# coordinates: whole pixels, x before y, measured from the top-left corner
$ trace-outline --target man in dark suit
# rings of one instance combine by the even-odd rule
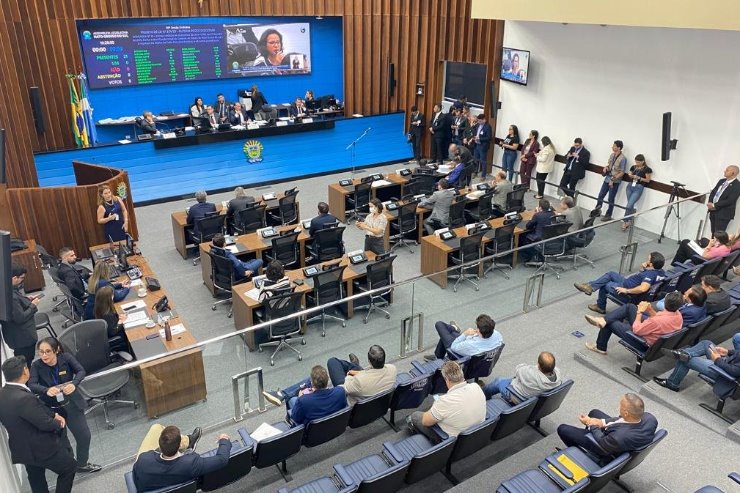
[[[200,123],[201,128],[208,129],[214,129],[218,128],[219,123],[219,119],[217,114],[212,106],[206,106],[206,113],[205,117],[201,119],[201,125]]]
[[[307,115],[307,108],[301,97],[297,97],[290,107],[289,114],[292,117],[296,117],[300,116],[302,117]]]
[[[586,168],[590,159],[590,152],[583,146],[581,138],[575,138],[574,144],[566,155],[566,164],[564,172],[560,182],[560,188],[565,195],[573,197],[575,193],[577,183],[585,177]]]
[[[2,371],[7,384],[0,390],[0,421],[7,431],[9,437],[8,441],[13,464],[25,464],[32,493],[48,493],[48,487],[44,470],[49,469],[58,475],[56,485],[56,493],[71,493],[78,464],[72,454],[71,447],[64,433],[66,422],[64,418],[42,403],[26,386],[30,376],[25,358],[21,356],[8,359],[2,364]]]
[[[318,231],[324,229],[325,225],[334,225],[339,223],[338,219],[336,217],[329,213],[329,207],[327,203],[323,202],[318,202],[318,211],[319,215],[311,219],[309,230],[309,235],[312,236]]]
[[[411,107],[411,114],[408,133],[408,141],[411,143],[413,152],[414,159],[418,162],[421,158],[421,147],[423,135],[423,130],[425,126],[424,116],[415,105]]]
[[[736,179],[740,173],[740,168],[734,165],[726,166],[723,179],[719,180],[708,196],[707,203],[712,234],[717,231],[726,231],[730,221],[734,219],[737,199],[740,198],[740,182]]]
[[[433,137],[432,148],[432,154],[431,159],[441,165],[446,155],[445,143],[447,138],[447,133],[449,130],[449,124],[446,116],[443,112],[440,104],[435,104],[433,108],[433,115],[430,124],[429,130]]]
[[[727,309],[731,306],[731,299],[728,293],[721,288],[722,280],[719,276],[713,275],[704,275],[701,280],[701,285],[707,295],[705,305],[707,315],[713,315]]]
[[[218,448],[215,456],[203,457],[194,452],[194,443],[192,439],[184,452],[180,452],[182,440],[180,430],[175,426],[166,426],[161,432],[158,440],[159,450],[148,450],[140,452],[133,467],[133,474],[134,482],[138,491],[152,491],[186,482],[222,468],[228,464],[232,444],[228,435],[222,433],[218,438]],[[146,448],[146,438],[142,448]],[[195,433],[200,434],[197,428]]]
[[[217,100],[213,107],[218,119],[218,123],[228,123],[229,119],[229,112],[230,104],[225,98],[223,94],[219,93],[217,96]]]
[[[14,352],[14,356],[24,356],[29,367],[36,353],[35,348],[38,338],[34,319],[40,298],[30,298],[22,293],[23,284],[26,274],[26,269],[22,264],[13,262],[11,269],[11,282],[13,289],[11,319],[2,322],[2,332],[3,338],[7,344]]]
[[[77,260],[76,254],[72,248],[68,247],[63,247],[58,254],[61,261],[58,268],[58,275],[61,280],[69,289],[72,295],[79,300],[83,300],[86,295],[86,281],[89,276],[85,277],[82,272],[75,267]]]
[[[479,162],[481,177],[485,179],[487,172],[487,156],[492,136],[492,127],[487,121],[485,114],[482,113],[477,116],[477,123],[474,135],[475,148],[474,149],[474,158]]]
[[[566,446],[576,446],[581,447],[599,456],[613,456],[638,449],[648,444],[653,440],[657,426],[657,419],[651,414],[644,412],[644,401],[634,393],[628,393],[621,398],[619,407],[620,411],[619,417],[611,417],[596,408],[587,415],[582,415],[578,418],[585,428],[562,424],[557,429],[558,434]],[[599,446],[594,446],[590,440],[585,437],[591,433]]]
[[[229,201],[226,213],[226,220],[227,230],[229,234],[234,234],[234,226],[236,222],[236,215],[240,212],[246,209],[250,205],[255,203],[255,197],[247,195],[243,187],[236,187],[234,191],[235,195],[235,198]]]
[[[536,208],[533,217],[527,223],[525,228],[526,232],[520,236],[519,245],[524,246],[540,241],[542,239],[544,228],[552,223],[552,219],[556,214],[552,209],[547,199],[540,199]],[[537,254],[534,246],[520,251],[520,261],[525,263],[531,261]]]
[[[199,191],[194,194],[197,202],[188,209],[187,220],[187,225],[192,228],[191,232],[192,238],[196,244],[198,242],[200,232],[197,223],[197,221],[216,211],[217,210],[215,204],[207,202],[207,195],[205,191]]]
[[[142,118],[136,120],[141,132],[152,135],[156,134],[158,131],[156,127],[156,122],[153,115],[151,111],[145,111]]]
[[[245,126],[251,119],[240,103],[236,103],[235,102],[231,111],[230,109],[228,122],[233,126]]]

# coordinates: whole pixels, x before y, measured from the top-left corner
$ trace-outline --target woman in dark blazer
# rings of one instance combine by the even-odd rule
[[[537,160],[536,154],[540,151],[540,146],[538,140],[538,130],[531,130],[528,138],[523,145],[520,160],[520,177],[521,183],[529,190],[532,172],[536,166]]]
[[[48,406],[66,419],[66,426],[75,438],[76,446],[76,458],[79,472],[94,472],[100,470],[101,466],[89,463],[89,451],[91,436],[84,412],[87,404],[77,388],[86,375],[85,370],[73,356],[64,353],[57,339],[50,337],[38,341],[37,348],[39,358],[34,361],[31,367],[28,388],[35,394]]]
[[[96,318],[94,316],[96,296],[97,291],[104,286],[112,286],[114,293],[113,298],[115,302],[123,300],[129,294],[129,285],[130,281],[128,279],[121,283],[112,283],[110,280],[110,272],[109,263],[100,260],[96,265],[88,282],[88,296],[85,303],[83,318],[85,320]]]

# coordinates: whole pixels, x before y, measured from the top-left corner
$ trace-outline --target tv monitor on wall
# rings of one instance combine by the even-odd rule
[[[232,78],[260,75],[282,75],[307,74],[311,72],[311,56],[310,27],[308,23],[269,23],[219,24],[199,23],[173,19],[164,24],[117,24],[109,22],[78,21],[80,43],[89,84],[92,89],[197,80]]]
[[[527,85],[529,73],[529,65],[530,51],[517,49],[504,47],[503,52],[500,79],[523,85]]]

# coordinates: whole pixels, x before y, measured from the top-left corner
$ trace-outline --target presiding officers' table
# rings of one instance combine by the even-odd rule
[[[182,325],[184,331],[172,335],[172,341],[166,341],[163,336],[146,339],[164,329],[159,325],[149,328],[144,324],[126,329],[126,334],[136,359],[141,359],[160,354],[164,356],[140,366],[142,384],[147,416],[155,417],[205,399],[207,394],[206,388],[202,350],[193,349],[171,356],[165,356],[167,352],[191,345],[197,342],[184,320],[173,310],[162,314],[174,315],[169,321],[172,328]],[[157,322],[157,313],[151,308],[161,297],[166,295],[165,290],[147,291],[146,297],[138,298],[137,291],[141,286],[131,287],[128,297],[114,305],[120,314],[126,313],[125,307],[139,300],[144,301],[146,313]],[[145,258],[139,254],[128,257],[129,265],[138,267],[144,277],[156,277]],[[109,243],[90,247],[91,254],[95,259],[95,251],[110,247]],[[172,299],[168,297],[170,308],[175,308]],[[124,272],[119,279],[129,279]],[[131,313],[138,310],[127,310]]]
[[[255,286],[252,281],[234,286],[232,293],[233,318],[236,331],[253,326],[255,322],[255,310],[263,306],[261,302],[247,295]],[[349,261],[347,256],[342,257],[340,264],[347,266],[343,272],[344,294],[347,297],[354,295],[353,281],[361,279],[366,276],[367,265],[375,259],[375,254],[369,251],[365,251],[368,261],[353,265]],[[293,283],[294,291],[304,293],[304,307],[305,305],[305,294],[313,290],[312,280],[306,277],[302,269],[287,270],[285,274]],[[255,335],[254,331],[246,331],[244,339],[251,352],[256,348]],[[348,319],[354,315],[354,302],[349,302],[345,305],[336,305],[344,307]],[[315,265],[319,268],[323,265],[337,263],[337,259]],[[297,278],[304,282],[299,285],[295,284]]]
[[[188,228],[187,221],[187,211],[178,210],[172,213],[171,218],[175,248],[185,260],[187,257],[187,246],[189,245],[186,232]],[[285,196],[284,192],[274,194],[276,198],[264,201],[261,196],[257,202],[266,206],[265,213],[267,214],[270,212],[276,213],[279,205],[279,200]],[[228,205],[228,200],[215,204],[219,214],[225,215]],[[300,217],[300,211],[299,202],[297,199],[295,205],[296,205],[297,217]]]
[[[428,235],[424,237],[421,242],[421,271],[423,275],[427,275],[445,271],[448,267],[448,254],[455,252],[459,249],[460,239],[467,236],[467,231],[465,226],[453,229],[457,237],[447,242],[435,235]],[[498,218],[487,221],[491,228],[483,238],[482,243],[484,244],[492,240],[496,228],[503,226],[504,218]],[[446,273],[431,276],[430,279],[436,283],[442,288],[446,288],[448,282]],[[518,236],[526,230],[517,227],[514,232],[514,246],[518,246]],[[522,213],[522,219],[527,222],[534,215],[534,211],[526,211]],[[516,265],[516,251],[513,260],[513,265]]]

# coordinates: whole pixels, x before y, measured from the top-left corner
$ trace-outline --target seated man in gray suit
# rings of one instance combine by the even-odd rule
[[[360,366],[357,356],[351,353],[348,361],[332,357],[327,362],[327,367],[333,386],[344,386],[348,403],[351,407],[360,399],[372,396],[389,389],[395,385],[397,370],[393,364],[385,364],[386,353],[380,345],[374,345],[369,348],[367,359],[371,367],[364,369]]]
[[[424,220],[424,226],[427,234],[434,234],[434,230],[449,226],[449,211],[455,196],[454,190],[450,189],[448,180],[442,178],[437,184],[438,190],[433,193],[431,197],[422,200],[419,204],[421,208],[432,209],[430,216]]]
[[[506,213],[507,205],[507,194],[513,191],[513,183],[507,179],[506,171],[499,171],[489,185],[492,187],[494,194],[492,201],[492,205],[494,209],[494,216],[501,217]]]

